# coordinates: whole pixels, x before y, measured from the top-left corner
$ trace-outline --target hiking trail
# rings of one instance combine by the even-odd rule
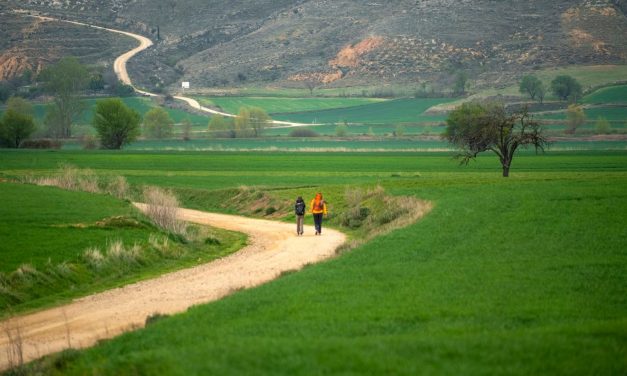
[[[295,224],[185,209],[179,209],[178,216],[181,220],[245,233],[249,236],[248,245],[233,254],[211,262],[81,298],[76,299],[69,304],[15,317],[0,323],[0,371],[10,367],[9,351],[15,348],[16,341],[10,342],[6,331],[11,330],[15,337],[19,329],[24,363],[68,348],[85,348],[93,345],[100,339],[111,338],[124,332],[143,327],[148,316],[155,314],[172,314],[184,311],[191,306],[217,300],[239,289],[253,287],[277,278],[282,272],[300,269],[306,264],[318,262],[333,256],[337,247],[345,242],[345,235],[338,231],[325,228],[322,237],[314,236],[313,226],[305,226],[305,235],[297,238]],[[135,204],[141,210],[145,209],[145,204]]]

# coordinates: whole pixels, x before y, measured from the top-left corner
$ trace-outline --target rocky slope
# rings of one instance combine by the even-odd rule
[[[391,0],[384,1],[312,0],[261,0],[257,1],[175,0],[28,0],[19,2],[19,7],[42,11],[137,31],[158,40],[157,47],[133,60],[129,71],[146,87],[178,86],[181,80],[191,81],[194,87],[207,87],[265,83],[301,85],[306,81],[334,86],[342,86],[390,82],[427,82],[444,85],[453,72],[465,71],[478,83],[505,84],[526,71],[547,67],[575,64],[619,64],[627,62],[627,36],[626,0],[531,0],[527,1],[493,0]],[[14,41],[13,45],[1,47],[5,52],[22,42]]]

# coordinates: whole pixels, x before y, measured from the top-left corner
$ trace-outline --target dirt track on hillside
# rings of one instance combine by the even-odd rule
[[[171,273],[152,279],[78,299],[66,305],[14,318],[0,323],[0,371],[10,366],[9,353],[17,341],[10,342],[6,333],[9,329],[14,337],[19,329],[25,362],[68,348],[81,348],[93,345],[100,339],[113,337],[127,331],[143,327],[147,316],[157,313],[170,314],[184,311],[191,306],[219,299],[239,289],[253,287],[278,277],[283,271],[296,270],[309,263],[314,263],[333,256],[337,247],[344,242],[345,237],[341,232],[325,229],[322,237],[314,236],[313,228],[305,227],[305,236],[295,237],[295,225],[265,220],[181,209],[178,216],[183,220],[245,233],[249,235],[249,244],[234,254],[207,264]]]

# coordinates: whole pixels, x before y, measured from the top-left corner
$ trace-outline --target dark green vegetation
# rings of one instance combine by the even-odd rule
[[[612,86],[600,89],[584,97],[583,100],[584,103],[594,104],[611,103],[618,103],[627,104],[627,85],[621,85],[619,86]]]
[[[226,112],[233,114],[238,113],[241,107],[258,107],[263,108],[268,114],[283,113],[288,113],[310,111],[318,111],[326,109],[344,108],[373,103],[382,101],[382,99],[372,98],[316,98],[294,97],[267,96],[265,97],[238,97],[196,97],[201,104],[207,106],[216,106]]]
[[[41,174],[63,160],[105,174],[122,174],[135,184],[156,184],[176,188],[185,206],[228,211],[220,202],[239,185],[258,186],[275,200],[291,200],[300,192],[306,199],[317,190],[324,192],[333,212],[342,208],[346,189],[370,189],[378,183],[393,195],[408,195],[432,201],[435,209],[419,222],[374,240],[335,259],[283,277],[260,288],[239,292],[225,299],[158,322],[85,351],[56,355],[33,367],[45,367],[47,373],[74,374],[309,374],[313,373],[406,374],[622,374],[626,372],[627,301],[623,290],[627,282],[627,257],[623,249],[627,243],[627,156],[624,151],[550,152],[544,155],[521,153],[514,162],[511,179],[500,179],[500,164],[492,157],[480,157],[468,167],[459,167],[447,153],[350,153],[300,154],[287,153],[49,152],[1,151],[0,172],[6,175]]]
[[[141,117],[139,113],[125,105],[120,98],[110,98],[97,101],[94,117],[92,122],[100,140],[101,147],[105,149],[119,149],[124,145],[136,140],[140,133],[140,127]]]
[[[12,312],[38,308],[134,281],[221,257],[240,248],[244,241],[243,236],[216,229],[192,228],[187,242],[183,243],[180,238],[173,237],[156,228],[127,202],[106,195],[67,191],[52,187],[0,182],[0,193],[2,203],[0,210],[0,254],[0,317]],[[212,239],[212,243],[206,243],[205,239]]]

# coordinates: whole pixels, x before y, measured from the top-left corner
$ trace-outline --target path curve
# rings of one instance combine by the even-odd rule
[[[108,28],[80,22],[38,15],[29,14],[24,10],[15,10],[15,12],[46,21],[53,21],[62,22],[103,30],[120,34],[136,39],[139,43],[138,46],[117,57],[114,62],[114,71],[121,82],[132,87],[139,94],[152,97],[158,97],[160,94],[153,93],[137,88],[132,82],[128,73],[127,64],[132,57],[154,45],[151,39],[138,34],[115,29]],[[179,95],[176,95],[172,97],[186,103],[192,108],[196,110],[212,114],[216,114],[228,117],[236,117],[236,115],[219,111],[203,106],[195,99]],[[272,120],[272,124],[277,125],[273,128],[286,128],[312,126],[317,124],[313,124],[299,123],[286,121]]]
[[[0,323],[0,371],[9,367],[8,350],[13,349],[7,337],[7,329],[15,335],[20,330],[25,362],[71,347],[82,348],[91,346],[100,339],[112,337],[143,326],[147,316],[157,313],[170,314],[184,311],[191,306],[216,300],[242,288],[253,287],[276,278],[284,271],[297,270],[309,263],[313,263],[332,257],[337,247],[345,242],[345,235],[337,231],[326,229],[321,237],[315,236],[312,226],[305,226],[305,236],[295,237],[295,225],[287,223],[184,209],[180,209],[178,215],[181,220],[247,233],[249,237],[248,245],[239,251],[228,256],[203,265],[166,274],[159,277],[77,299],[69,304],[14,318]],[[134,204],[141,209],[146,209],[144,204]]]

